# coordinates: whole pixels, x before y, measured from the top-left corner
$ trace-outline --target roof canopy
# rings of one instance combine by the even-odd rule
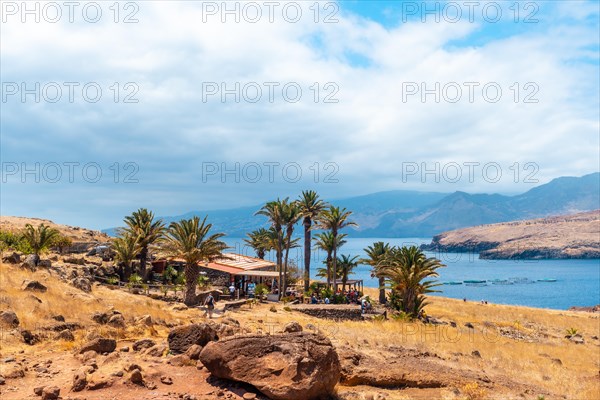
[[[254,271],[258,269],[274,269],[275,265],[274,263],[267,260],[231,253],[226,253],[223,258],[215,260],[207,264],[203,265],[204,267],[235,275],[258,276],[274,276],[279,274],[275,271]],[[274,273],[275,275],[267,274],[263,274],[268,272],[269,273]]]

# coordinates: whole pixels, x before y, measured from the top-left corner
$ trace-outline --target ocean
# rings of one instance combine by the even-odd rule
[[[600,304],[600,259],[586,260],[481,260],[476,253],[445,253],[425,252],[429,256],[438,258],[447,266],[438,270],[440,274],[438,282],[462,282],[466,280],[484,280],[488,282],[484,285],[451,285],[443,284],[435,289],[442,291],[430,295],[477,301],[485,300],[491,303],[506,304],[555,309],[567,309],[572,306],[591,306]],[[377,241],[382,241],[395,245],[418,245],[431,242],[431,238],[347,238],[347,243],[340,248],[338,255],[347,254],[361,258],[365,256],[363,249]],[[370,267],[366,265],[359,265],[350,279],[363,279],[365,287],[378,287],[378,281],[370,276]],[[245,246],[242,239],[225,237],[225,241],[232,247],[231,252],[254,256],[252,249]],[[311,276],[316,272],[316,268],[321,267],[325,254],[319,251],[312,251]],[[303,248],[291,249],[289,258],[302,269],[303,263]],[[493,284],[493,280],[509,281],[513,284]],[[274,261],[274,254],[269,254],[266,258]],[[554,282],[539,282],[545,279],[557,280]]]

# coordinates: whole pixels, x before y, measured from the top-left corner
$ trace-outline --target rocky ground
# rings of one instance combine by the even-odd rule
[[[171,294],[145,293],[99,283],[98,278],[114,273],[113,263],[81,255],[46,254],[38,268],[21,255],[5,251],[0,269],[0,399],[188,399],[308,399],[317,397],[342,400],[392,399],[596,399],[600,389],[600,307],[574,311],[557,311],[457,301],[434,297],[426,310],[431,320],[427,324],[371,315],[365,319],[347,306],[331,306],[325,310],[282,304],[246,304],[226,311],[223,302],[218,302],[214,320],[208,320],[202,309],[185,307]]]
[[[600,258],[600,210],[570,215],[477,226],[445,232],[434,237],[431,244],[423,246],[426,250],[456,252],[479,252],[480,258],[489,259],[525,259],[548,258]]]

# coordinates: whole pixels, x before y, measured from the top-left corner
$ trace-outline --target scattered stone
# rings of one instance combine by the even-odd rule
[[[171,377],[167,376],[161,376],[160,379],[161,383],[165,384],[166,385],[172,385],[173,382]]]
[[[289,335],[279,336],[253,335],[231,337],[206,344],[200,355],[200,360],[213,375],[220,378],[244,382],[252,385],[271,399],[305,400],[328,396],[340,379],[340,364],[338,356],[329,339],[324,336],[310,333],[294,333]]]
[[[125,365],[125,370],[128,372],[130,372],[136,369],[140,370],[141,372],[142,368],[137,364],[133,363],[126,366]]]
[[[580,334],[576,334],[569,337],[568,338],[570,341],[576,344],[584,344],[584,339]]]
[[[78,370],[73,377],[73,382],[71,390],[75,392],[81,391],[82,390],[86,387],[87,383],[87,374],[84,368]]]
[[[14,379],[23,378],[25,375],[25,371],[23,367],[19,364],[15,364],[3,372],[3,377],[6,379]]]
[[[74,335],[73,334],[70,330],[65,329],[56,335],[54,339],[57,340],[74,341],[75,339]]]
[[[297,322],[296,321],[292,321],[285,325],[284,330],[282,330],[286,333],[291,333],[302,332],[303,330],[302,326]]]
[[[71,282],[71,286],[72,285],[78,289],[82,290],[83,292],[90,293],[92,290],[92,288],[90,280],[82,277],[76,277],[78,278],[74,278]]]
[[[124,346],[120,348],[119,351],[122,352],[129,352],[130,349],[129,346]]]
[[[0,323],[7,326],[12,327],[17,327],[20,323],[20,322],[15,312],[11,310],[8,310],[0,312]]]
[[[6,363],[15,362],[16,360],[14,356],[9,356],[11,357],[8,357],[2,360],[2,362]]]
[[[35,281],[24,280],[22,284],[21,289],[27,291],[47,292],[47,287],[38,281],[33,280]]]
[[[35,334],[28,330],[22,330],[21,333],[24,342],[29,345],[33,345],[40,341],[39,335]]]
[[[118,377],[122,377],[124,374],[124,372],[122,371],[117,371],[115,372],[111,375]]]
[[[60,393],[60,388],[59,388],[55,386],[47,386],[46,388],[45,386],[41,394],[42,400],[55,400],[59,399]]]
[[[192,360],[198,360],[199,358],[200,353],[202,350],[202,346],[195,344],[191,346],[190,346],[186,352],[184,353]]]
[[[60,322],[65,322],[65,320],[64,316],[60,315],[55,315],[51,317],[53,319]]]
[[[471,352],[471,354],[472,356],[477,358],[481,358],[481,355],[479,351],[477,350],[475,350]]]
[[[13,254],[3,257],[2,260],[3,262],[11,264],[17,264],[21,262],[21,258],[19,254],[15,252],[11,253]]]
[[[116,348],[116,340],[112,339],[104,338],[98,338],[87,343],[80,349],[79,353],[82,354],[90,350],[94,351],[98,353],[109,353],[113,352]]]
[[[243,399],[246,400],[253,400],[257,397],[255,393],[247,392],[245,394],[244,392]]]
[[[51,268],[52,264],[52,261],[48,259],[44,259],[46,260],[40,260],[38,263],[38,267],[45,268]]]
[[[130,382],[137,385],[144,386],[144,381],[143,376],[140,370],[138,369],[134,369],[131,373],[129,378]]]
[[[184,305],[176,305],[171,308],[174,311],[184,311],[188,309],[188,307]]]
[[[474,329],[474,327],[472,323],[468,322],[463,325],[466,327],[472,329]]]
[[[89,390],[97,390],[112,386],[112,383],[111,381],[105,377],[96,377],[92,381],[88,383],[87,388]]]
[[[39,298],[36,296],[30,294],[26,297],[37,302],[41,304],[42,303],[44,302]]]
[[[44,388],[46,386],[38,386],[40,387],[35,387],[33,390],[34,394],[38,396],[41,396]]]
[[[144,351],[143,354],[154,357],[163,357],[167,350],[167,346],[164,344],[158,344],[156,345],[151,347]]]
[[[186,366],[190,366],[195,364],[190,358],[188,355],[184,354],[178,354],[180,355],[176,355],[169,359],[168,363],[171,365],[178,367]]]
[[[125,320],[123,316],[120,314],[116,314],[112,316],[108,320],[107,324],[113,327],[118,328],[124,328],[126,324],[125,325]]]
[[[561,360],[562,359],[557,358],[553,358],[550,360],[554,363],[558,365],[562,365],[563,364]]]
[[[155,346],[156,344],[154,340],[148,338],[144,338],[135,342],[132,346],[133,351],[139,351]]]
[[[136,325],[140,325],[153,326],[154,324],[154,323],[151,316],[149,315],[145,315],[135,320]]]
[[[208,324],[202,323],[200,324],[195,324],[185,325],[173,328],[169,333],[168,338],[168,342],[170,351],[175,354],[181,354],[186,352],[191,345],[196,344],[203,346],[210,342],[218,339],[217,333],[214,327]]]
[[[3,385],[5,385],[6,381],[5,381],[4,377],[0,376],[0,386]]]
[[[146,388],[150,390],[154,390],[157,389],[157,385],[153,382],[150,382],[146,383]]]

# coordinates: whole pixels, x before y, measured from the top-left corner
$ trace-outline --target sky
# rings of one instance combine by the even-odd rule
[[[193,210],[208,210],[253,205],[279,197],[296,197],[303,189],[316,189],[326,200],[396,189],[447,192],[520,193],[559,176],[579,176],[600,170],[600,3],[596,1],[361,1],[220,2],[203,1],[39,2],[0,1],[0,131],[0,214],[42,217],[62,223],[99,229],[118,225],[123,216],[142,206],[160,215],[177,215]]]

